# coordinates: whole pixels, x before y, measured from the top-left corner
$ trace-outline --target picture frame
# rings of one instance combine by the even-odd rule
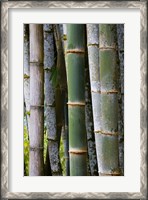
[[[1,4],[2,11],[1,32],[2,39],[1,46],[1,56],[2,60],[1,71],[1,75],[2,79],[1,84],[1,113],[2,111],[1,120],[1,145],[2,149],[1,170],[1,198],[4,199],[70,199],[76,198],[95,199],[115,199],[119,198],[124,199],[147,199],[147,176],[146,178],[147,170],[147,160],[146,162],[147,154],[147,122],[146,118],[147,114],[147,52],[146,40],[147,34],[147,21],[146,17],[147,9],[147,5],[146,1],[112,1],[82,1],[78,2],[72,1],[34,1],[3,1]],[[75,8],[77,9],[82,8],[93,9],[97,8],[116,9],[130,9],[130,11],[135,8],[140,10],[140,73],[141,77],[140,90],[140,152],[140,185],[139,192],[77,192],[37,192],[9,192],[8,183],[9,185],[9,171],[11,167],[8,161],[9,160],[8,153],[9,145],[10,141],[9,136],[10,138],[9,130],[11,118],[10,115],[11,110],[8,105],[12,99],[8,98],[10,92],[9,86],[8,70],[10,74],[8,63],[9,57],[9,50],[8,34],[10,38],[11,33],[9,31],[8,27],[8,23],[10,23],[9,12],[12,9],[29,9],[33,8],[44,9],[47,8],[57,8],[61,9],[66,8],[66,9]]]

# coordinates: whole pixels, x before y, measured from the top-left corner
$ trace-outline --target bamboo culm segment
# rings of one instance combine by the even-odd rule
[[[118,113],[119,117],[118,121],[119,137],[119,160],[120,166],[122,173],[123,176],[124,174],[124,24],[118,24],[117,27],[118,45],[118,50],[120,66],[119,73],[120,74],[119,79],[119,91],[120,91],[118,100],[119,104],[119,108]]]
[[[98,168],[97,161],[96,148],[95,139],[94,128],[93,111],[92,101],[91,94],[91,87],[89,71],[89,59],[87,55],[86,57],[85,75],[85,120],[87,136],[88,152],[88,171],[91,176],[98,176]],[[86,49],[86,53],[88,54],[88,50],[87,48],[89,48],[89,43]],[[87,29],[88,27],[90,25],[87,25]],[[88,36],[89,32],[87,35]],[[90,44],[90,39],[89,42]],[[98,29],[98,26],[97,27]],[[98,53],[98,50],[97,51]]]
[[[69,157],[69,136],[68,119],[68,105],[67,103],[68,99],[68,95],[67,86],[66,88],[66,93],[64,97],[64,128],[62,137],[63,141],[64,149],[64,154],[66,165],[66,176],[69,176],[70,174]],[[65,54],[67,43],[67,29],[66,24],[63,24],[62,27],[62,32],[61,30],[62,38],[62,42],[64,57],[65,63],[64,61],[65,65],[65,73],[66,71],[66,59]],[[66,78],[66,84],[67,82],[67,76]]]
[[[30,47],[29,42],[29,26],[30,25],[26,24],[24,26],[24,99],[26,107],[25,113],[26,117],[26,121],[28,132],[29,135],[30,119],[30,114],[29,116],[30,110],[30,67],[29,65],[30,57],[29,53],[30,55],[29,48],[30,50],[29,45]]]
[[[51,24],[44,24],[44,64],[45,84],[44,83],[45,90],[45,111],[47,132],[48,144],[47,146],[48,152],[51,168],[51,172],[53,176],[57,175],[61,175],[61,168],[59,155],[59,151],[58,132],[58,127],[56,126],[57,120],[56,122],[56,117],[55,98],[55,89],[52,83],[51,77],[52,73],[51,71],[54,69],[55,65],[55,53],[54,40],[53,25]]]
[[[42,25],[34,24],[30,24],[30,106],[31,104],[30,111],[30,164],[29,169],[30,167],[29,174],[31,176],[40,176],[44,175],[44,160],[43,156],[44,128],[44,81],[43,58],[44,56],[43,41],[43,27]]]
[[[99,154],[99,149],[97,139],[98,141],[98,137],[96,137],[96,131],[101,129],[100,118],[101,118],[100,115],[100,75],[99,56],[99,28],[98,24],[87,24],[87,39],[88,57],[89,68],[90,80],[91,88],[92,106],[93,112],[94,128],[95,136],[96,146],[97,162],[99,162],[99,158],[98,160]],[[99,167],[99,164],[98,165]]]
[[[109,134],[96,134],[97,140],[97,146],[99,150],[98,158],[99,170],[99,175],[105,175],[109,176],[120,175],[119,165],[119,161],[118,154],[119,156],[118,147],[118,137],[116,133],[118,132],[118,93],[117,95],[118,87],[118,78],[117,74],[118,68],[117,48],[117,44],[116,25],[110,25],[106,24],[106,25],[101,24],[99,27],[99,44],[101,48],[99,50],[99,57],[100,75],[101,95],[100,93],[101,109],[101,131],[105,133],[111,133]],[[111,93],[107,91],[112,91]]]
[[[68,102],[72,103],[68,105],[69,125],[69,141],[70,163],[70,176],[83,176],[87,175],[87,140],[86,136],[85,117],[85,108],[84,104],[85,100],[85,91],[84,80],[85,58],[85,25],[72,24],[68,24],[67,27],[67,38],[66,61],[67,68],[68,90]],[[80,105],[71,104],[76,102],[80,102]],[[80,153],[77,152],[82,152]]]

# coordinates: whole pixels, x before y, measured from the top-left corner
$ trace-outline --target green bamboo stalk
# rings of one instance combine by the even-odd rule
[[[44,175],[44,159],[43,155],[44,141],[44,75],[43,62],[44,55],[43,34],[43,25],[37,24],[30,24],[30,163],[29,161],[30,166],[29,175],[32,176],[40,176]]]
[[[69,142],[70,164],[70,176],[86,176],[87,174],[87,142],[85,122],[85,85],[84,80],[85,58],[85,25],[75,24],[67,24],[67,45],[66,56],[67,68],[68,90],[68,103],[69,125]]]
[[[101,24],[99,27],[99,57],[100,75],[101,93],[100,97],[101,103],[101,129],[96,131],[96,136],[97,140],[96,144],[98,149],[98,154],[99,174],[101,176],[120,176],[119,164],[119,160],[118,137],[118,79],[117,72],[118,70],[117,43],[116,25],[106,24]]]
[[[95,140],[97,140],[96,135],[96,131],[99,130],[100,130],[100,78],[99,59],[99,26],[96,24],[87,24],[87,39],[88,57],[89,69],[91,88],[92,104],[93,114],[94,128],[95,136]],[[96,145],[97,161],[98,161],[99,150]],[[96,142],[97,144],[97,141]],[[98,165],[99,167],[99,164]]]
[[[48,151],[51,168],[51,172],[53,176],[61,175],[61,168],[59,154],[59,144],[58,133],[56,115],[55,96],[55,89],[52,83],[51,77],[53,72],[51,71],[56,69],[55,68],[55,49],[54,40],[53,25],[51,24],[44,24],[44,67],[45,81],[44,85],[45,89],[45,107],[46,125],[47,129],[48,147]]]

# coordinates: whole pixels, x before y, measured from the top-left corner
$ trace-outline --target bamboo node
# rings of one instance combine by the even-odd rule
[[[30,151],[39,151],[44,149],[44,147],[30,147]]]
[[[44,65],[44,70],[48,72],[52,72],[52,68],[46,67]]]
[[[47,140],[50,142],[57,142],[58,141],[56,137],[55,138],[51,138],[47,136]]]
[[[76,149],[73,149],[69,150],[69,153],[72,154],[83,154],[87,153],[87,150],[83,149],[85,150],[81,149],[83,150],[79,149],[81,150]]]
[[[118,48],[113,46],[114,47],[110,46],[103,46],[101,47],[100,45],[99,49],[102,50],[113,50],[118,51]]]
[[[44,109],[44,105],[30,105],[30,109]]]
[[[45,66],[44,65],[44,63],[36,61],[31,61],[30,64],[30,66],[39,67]]]
[[[51,30],[45,30],[44,28],[44,32],[47,33],[53,33],[53,29],[51,27]]]
[[[68,49],[66,52],[66,54],[70,53],[83,54],[85,53],[85,50],[79,49]]]
[[[68,102],[67,104],[70,106],[85,106],[85,102]]]
[[[89,42],[88,47],[91,46],[89,47],[94,46],[99,48],[99,44],[95,43],[90,44]]]
[[[95,90],[91,90],[92,93],[96,93],[100,94],[102,92],[100,90],[96,90],[95,92]]]
[[[116,94],[114,93],[118,94],[120,92],[117,90],[110,90],[106,91],[101,91],[101,94]]]
[[[97,131],[93,131],[97,134],[101,134],[111,136],[118,136],[118,132],[108,132],[100,130],[95,130]]]
[[[55,103],[51,104],[45,104],[46,107],[55,107]]]

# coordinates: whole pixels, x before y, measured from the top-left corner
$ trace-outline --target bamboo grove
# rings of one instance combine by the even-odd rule
[[[124,176],[124,77],[124,24],[25,24],[24,27],[24,176]]]

